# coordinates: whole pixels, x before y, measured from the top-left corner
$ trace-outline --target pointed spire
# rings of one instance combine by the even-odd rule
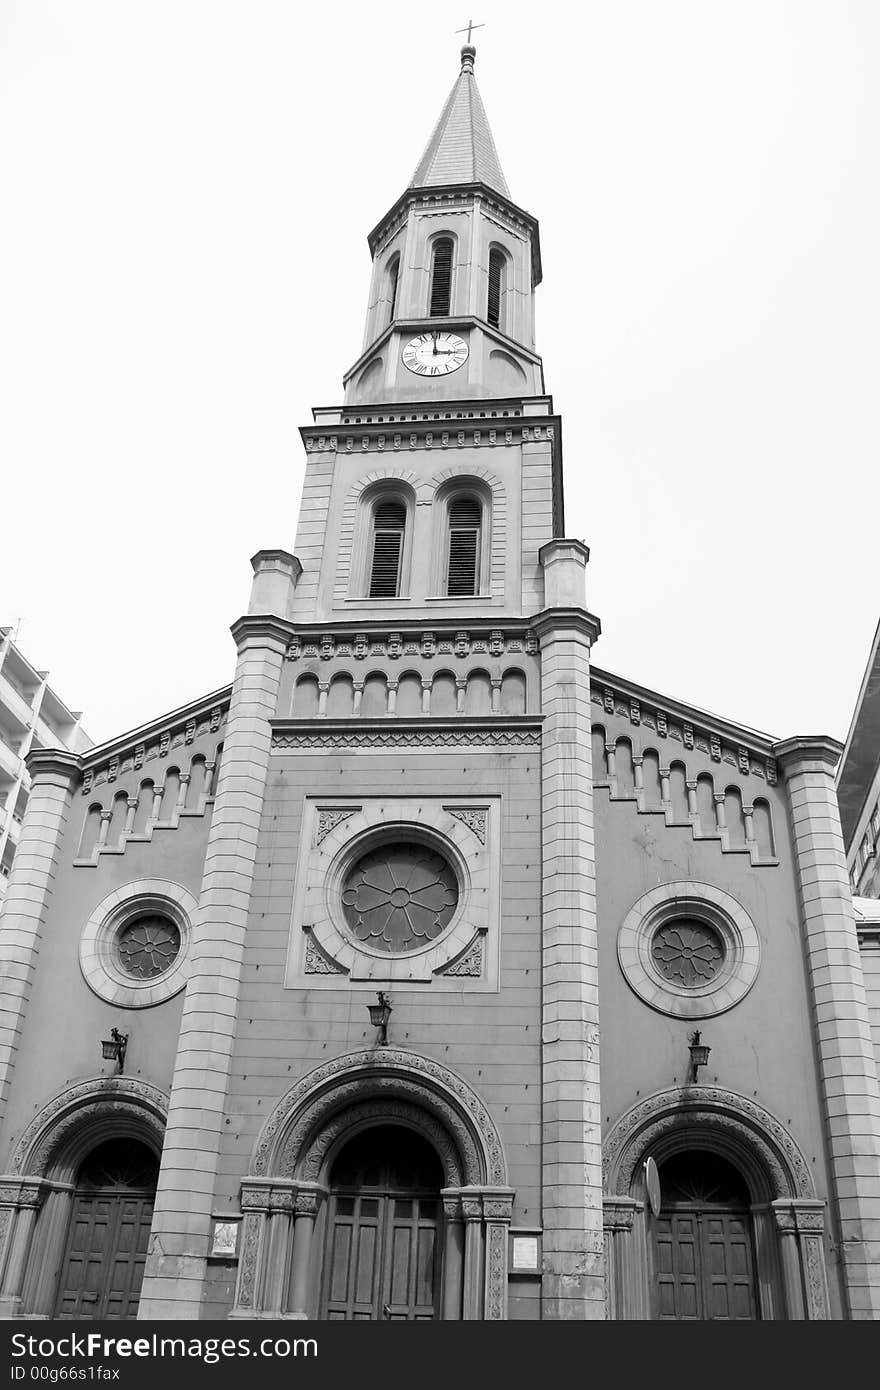
[[[474,75],[475,47],[466,43],[461,50],[461,70],[409,186],[414,188],[481,182],[509,198],[510,195]]]

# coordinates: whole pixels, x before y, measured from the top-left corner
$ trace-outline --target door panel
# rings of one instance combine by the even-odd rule
[[[153,1194],[111,1195],[76,1193],[54,1316],[64,1319],[123,1319],[136,1316],[153,1211]]]
[[[747,1213],[701,1210],[689,1212],[669,1209],[655,1220],[654,1229],[655,1316],[662,1320],[751,1320],[757,1317],[752,1255],[751,1222]]]

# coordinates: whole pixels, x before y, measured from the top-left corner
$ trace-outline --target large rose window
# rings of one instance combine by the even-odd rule
[[[707,923],[693,919],[675,919],[661,926],[654,935],[651,944],[651,953],[655,967],[663,978],[677,985],[692,988],[705,984],[715,978],[724,961],[725,952],[723,943],[717,932]]]
[[[443,932],[453,917],[459,898],[457,877],[452,867],[441,854],[420,844],[393,843],[380,846],[358,859],[344,877],[342,896],[343,913],[348,927],[356,939],[375,950],[391,954],[407,954],[428,945]]]

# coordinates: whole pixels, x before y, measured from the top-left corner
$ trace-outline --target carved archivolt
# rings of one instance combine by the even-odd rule
[[[603,1175],[605,1192],[611,1195],[629,1195],[643,1160],[651,1153],[666,1155],[686,1143],[688,1147],[703,1146],[727,1153],[741,1168],[757,1200],[816,1197],[812,1174],[803,1153],[782,1123],[751,1099],[718,1087],[686,1086],[663,1091],[640,1102],[619,1118],[603,1144]]]
[[[314,1181],[343,1134],[371,1122],[400,1122],[419,1128],[435,1145],[445,1166],[449,1186],[507,1185],[507,1168],[500,1137],[483,1102],[461,1077],[431,1059],[411,1052],[388,1048],[361,1051],[341,1056],[315,1069],[294,1086],[280,1102],[262,1130],[254,1152],[251,1171],[254,1176],[282,1176]]]
[[[64,1090],[52,1100],[37,1114],[24,1131],[14,1151],[11,1172],[72,1181],[83,1158],[96,1145],[106,1139],[126,1134],[140,1139],[161,1155],[169,1101],[166,1094],[144,1081],[130,1077],[97,1077]]]

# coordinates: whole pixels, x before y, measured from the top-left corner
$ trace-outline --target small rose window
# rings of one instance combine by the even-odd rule
[[[117,937],[116,948],[119,962],[125,973],[137,979],[152,979],[165,973],[171,966],[180,952],[181,936],[179,929],[169,918],[156,914],[145,914],[126,923]]]
[[[458,880],[452,866],[441,854],[420,844],[393,843],[382,845],[359,858],[346,874],[343,884],[342,904],[345,921],[354,938],[375,950],[390,954],[411,953],[431,943],[443,932],[453,917],[459,898]]]
[[[709,924],[695,919],[680,918],[668,922],[658,928],[651,942],[651,955],[655,968],[662,977],[673,984],[687,988],[699,987],[706,984],[715,978],[724,962],[725,950],[721,937]]]

